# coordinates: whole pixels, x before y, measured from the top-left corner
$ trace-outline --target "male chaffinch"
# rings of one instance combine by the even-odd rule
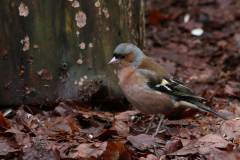
[[[118,68],[118,73],[119,83],[122,90],[125,96],[132,105],[142,112],[149,114],[154,114],[154,118],[157,114],[161,114],[160,122],[154,135],[157,135],[163,119],[165,113],[173,111],[178,108],[188,108],[199,109],[210,113],[220,117],[223,119],[227,120],[227,118],[205,106],[205,105],[197,101],[196,98],[205,99],[195,94],[194,94],[192,90],[187,86],[180,81],[172,77],[170,73],[167,71],[159,64],[152,59],[148,57],[136,46],[132,44],[128,43],[122,43],[116,47],[114,52],[113,57],[109,64],[116,64]],[[152,121],[149,126],[150,127]]]

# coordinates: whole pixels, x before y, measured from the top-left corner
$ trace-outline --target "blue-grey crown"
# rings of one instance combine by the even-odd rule
[[[135,54],[136,56],[136,58],[132,65],[135,66],[136,66],[140,65],[144,57],[147,57],[144,54],[137,46],[130,43],[120,43],[122,44],[118,45],[114,51],[114,55],[115,54],[130,53],[131,52]]]
[[[114,51],[115,54],[128,53],[133,52],[135,54],[143,54],[142,52],[137,46],[130,43],[120,43],[122,44],[118,45]]]

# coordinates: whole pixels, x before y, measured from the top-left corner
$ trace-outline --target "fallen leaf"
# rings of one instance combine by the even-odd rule
[[[93,144],[91,143],[86,143],[80,144],[76,149],[75,148],[73,153],[70,152],[70,157],[75,158],[84,158],[97,157],[97,158],[101,156],[104,152],[105,150],[106,152],[108,142],[105,142],[101,143],[97,142]]]
[[[159,148],[161,145],[156,142],[160,141],[160,139],[156,137],[154,137],[144,134],[139,134],[141,135],[133,136],[129,136],[128,135],[127,140],[130,141],[135,148],[140,150],[143,151],[150,149],[150,148],[153,149],[153,147]]]
[[[187,145],[181,149],[173,153],[167,155],[176,155],[180,156],[181,155],[196,154],[198,153],[203,155],[211,153],[212,150],[217,148],[226,149],[228,142],[221,137],[222,136],[211,134],[209,134],[199,139],[196,139],[191,142]]]
[[[173,153],[174,152],[182,148],[183,146],[182,142],[180,142],[182,141],[178,139],[174,139],[174,140],[167,142],[164,148],[166,150],[167,154]]]
[[[0,113],[0,127],[3,129],[7,129],[11,128],[11,127],[6,118],[3,116],[1,110]]]

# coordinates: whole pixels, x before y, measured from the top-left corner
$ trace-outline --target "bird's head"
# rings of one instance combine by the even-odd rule
[[[146,57],[140,49],[136,46],[132,44],[128,43],[123,43],[119,45],[118,45],[114,51],[112,60],[108,63],[111,64],[115,64],[120,68],[126,67],[139,66],[142,62],[142,60]]]

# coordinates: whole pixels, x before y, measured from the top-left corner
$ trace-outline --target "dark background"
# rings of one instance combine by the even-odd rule
[[[236,0],[187,0],[183,1],[179,0],[151,0],[146,2],[146,54],[163,65],[170,73],[181,80],[188,85],[193,88],[194,92],[210,100],[207,105],[216,109],[224,108],[228,110],[232,110],[239,105],[240,91],[240,33],[240,1]],[[191,34],[191,31],[197,28],[204,29],[204,33],[200,36],[195,36]],[[185,24],[184,19],[188,13],[190,17],[189,21]]]

